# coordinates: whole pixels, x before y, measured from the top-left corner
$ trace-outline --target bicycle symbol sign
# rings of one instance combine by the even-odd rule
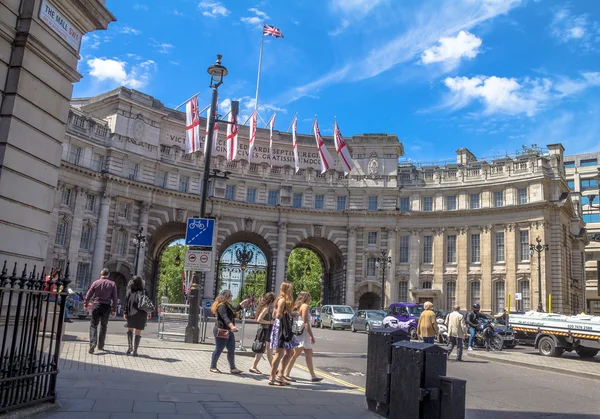
[[[214,219],[189,218],[187,223],[185,245],[191,246],[212,247],[213,241]]]

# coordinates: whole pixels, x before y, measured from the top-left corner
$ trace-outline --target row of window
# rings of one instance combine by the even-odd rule
[[[580,190],[581,192],[588,191],[597,191],[598,189],[598,181],[595,179],[581,179],[580,182]],[[570,190],[574,191],[575,189],[575,181],[570,179],[567,183]]]
[[[74,204],[74,189],[71,187],[64,187],[61,198],[61,204],[65,206],[72,207]],[[97,196],[93,194],[87,194],[85,206],[85,210],[93,212],[95,211],[96,205]]]
[[[591,159],[580,160],[579,167],[593,167],[598,165],[598,160],[595,158]],[[576,165],[575,161],[565,161],[564,164],[564,168],[567,169],[574,168],[577,166]]]
[[[67,237],[68,229],[69,226],[67,221],[61,220],[57,226],[55,240],[55,244],[61,246],[65,246]],[[91,246],[92,234],[93,230],[92,226],[88,224],[83,226],[82,229],[80,244],[80,250],[90,250]]]

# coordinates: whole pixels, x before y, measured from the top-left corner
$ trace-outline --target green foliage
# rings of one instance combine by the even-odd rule
[[[266,271],[252,271],[245,273],[243,286],[242,288],[241,295],[237,297],[234,301],[234,305],[242,301],[239,297],[248,298],[254,293],[256,301],[265,294],[266,290],[267,280],[266,275]]]
[[[296,298],[301,291],[309,291],[311,295],[310,307],[317,307],[321,305],[322,284],[321,280],[323,273],[322,265],[319,256],[311,250],[302,248],[296,248],[291,253],[288,259],[287,280],[294,284],[294,298]],[[310,267],[310,274],[306,276],[307,267]]]
[[[159,270],[158,292],[159,302],[164,293],[165,288],[168,284],[168,301],[172,304],[180,304],[184,303],[184,297],[182,289],[182,274],[184,266],[184,261],[186,246],[178,244],[174,244],[166,248],[162,254]],[[182,262],[176,267],[175,260],[178,254]]]

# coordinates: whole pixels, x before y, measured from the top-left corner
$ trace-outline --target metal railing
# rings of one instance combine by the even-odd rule
[[[174,304],[162,303],[160,307],[158,318],[158,339],[185,339],[185,331],[188,324],[189,312],[189,305],[185,304]],[[200,341],[202,343],[206,342],[207,326],[207,313],[203,307],[200,307],[199,313]]]
[[[26,263],[19,277],[16,262],[9,277],[6,260],[0,275],[0,334],[1,338],[0,355],[0,413],[48,401],[54,403],[56,399],[56,386],[58,371],[58,365],[63,329],[64,311],[70,281],[68,263],[63,277],[56,280],[46,279],[45,270],[40,273],[36,273],[36,266],[28,273]]]

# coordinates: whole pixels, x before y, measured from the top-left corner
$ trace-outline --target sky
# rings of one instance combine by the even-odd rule
[[[153,96],[173,108],[199,91],[200,107],[210,104],[210,78],[206,71],[220,53],[229,72],[219,90],[220,113],[228,112],[231,100],[240,100],[240,120],[253,110],[263,22],[281,29],[284,38],[265,37],[259,97],[259,114],[266,122],[277,109],[275,129],[286,131],[297,112],[299,132],[309,133],[316,114],[323,135],[331,135],[335,117],[345,138],[364,133],[396,134],[404,146],[406,161],[443,164],[455,162],[456,149],[466,147],[479,158],[510,157],[525,146],[563,143],[567,154],[600,151],[600,0],[264,0],[106,0],[106,5],[117,19],[108,29],[87,35],[82,42],[79,71],[84,77],[74,88],[74,97],[92,96],[123,85]]]

